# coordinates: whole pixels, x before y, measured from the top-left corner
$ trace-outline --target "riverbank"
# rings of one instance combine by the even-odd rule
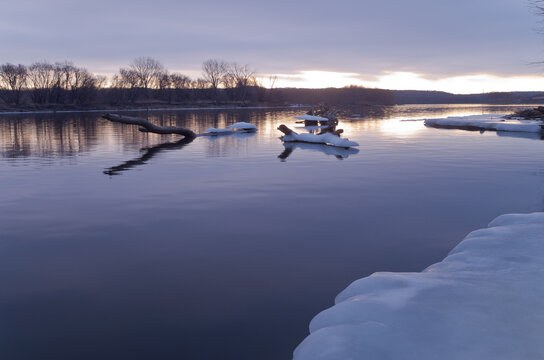
[[[529,359],[544,358],[544,316],[541,309],[544,286],[542,280],[544,273],[544,213],[502,215],[491,222],[488,228],[472,232],[440,262],[429,267],[420,273],[377,273],[354,282],[336,298],[336,305],[316,316],[310,323],[310,334],[295,351],[295,360],[382,359],[475,359]]]
[[[106,106],[92,107],[77,107],[73,108],[67,107],[55,107],[33,108],[7,109],[0,109],[0,115],[29,114],[84,113],[120,112],[138,112],[147,111],[151,112],[164,111],[185,111],[208,110],[233,110],[256,109],[299,109],[307,109],[311,107],[309,105],[295,105],[273,106],[262,105],[250,106],[219,105],[209,106],[196,106],[192,105],[188,106],[138,106],[138,105],[127,107],[110,107]]]

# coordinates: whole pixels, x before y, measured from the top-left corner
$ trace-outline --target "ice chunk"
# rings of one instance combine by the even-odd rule
[[[348,148],[354,146],[359,146],[358,142],[351,141],[346,138],[342,138],[332,133],[316,134],[307,133],[299,134],[293,131],[290,134],[282,136],[281,139],[285,142],[296,142],[317,143],[330,145],[335,146]]]
[[[303,115],[295,117],[295,119],[297,119],[309,121],[327,121],[330,119],[323,117],[306,114],[304,115]]]
[[[336,305],[317,315],[312,321],[310,327],[311,333],[293,353],[296,360],[394,359],[435,360],[481,360],[544,359],[544,242],[544,213],[502,215],[490,223],[489,228],[471,232],[443,261],[429,267],[420,273],[377,273],[354,282],[336,298]]]
[[[227,126],[227,127],[231,129],[244,130],[257,130],[257,126],[256,126],[253,124],[245,122],[237,122],[237,123]]]
[[[440,118],[436,119],[425,119],[425,125],[433,127],[453,128],[473,130],[488,130],[497,131],[520,132],[540,133],[544,132],[543,128],[544,124],[542,121],[534,120],[505,119],[503,115],[473,115],[469,116]]]

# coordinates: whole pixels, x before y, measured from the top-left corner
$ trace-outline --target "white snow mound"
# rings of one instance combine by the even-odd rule
[[[336,297],[336,305],[317,315],[310,324],[310,334],[294,351],[294,360],[396,359],[409,360],[489,360],[544,359],[544,213],[502,215],[484,229],[472,232],[440,262],[429,267],[420,273],[377,273],[354,282]]]
[[[248,130],[257,130],[257,126],[256,126],[253,124],[245,122],[237,122],[237,123],[230,125],[226,126],[231,129]]]
[[[302,142],[324,144],[341,147],[346,147],[359,146],[358,142],[351,141],[345,138],[340,137],[331,133],[325,133],[320,135],[308,133],[299,134],[293,131],[291,134],[282,136],[281,139],[285,142]]]
[[[538,133],[543,132],[541,125],[544,125],[544,122],[533,120],[509,119],[505,119],[503,115],[472,115],[470,116],[441,118],[425,120],[425,125],[430,126],[445,126],[455,128],[462,128],[471,127],[483,130],[519,132],[529,132]]]
[[[213,127],[204,131],[204,134],[215,135],[227,134],[231,134],[234,133],[234,130],[230,129],[221,129],[213,128]]]

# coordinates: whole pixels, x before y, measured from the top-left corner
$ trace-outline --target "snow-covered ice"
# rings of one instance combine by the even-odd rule
[[[455,247],[443,261],[429,267],[420,273],[392,273],[380,272],[354,282],[336,297],[336,305],[317,315],[310,323],[310,334],[294,351],[294,360],[412,359],[417,360],[493,360],[544,359],[544,213],[503,215],[492,221],[488,228],[474,231]]]
[[[517,132],[528,132],[537,133],[544,132],[542,127],[544,123],[536,120],[504,119],[504,115],[470,115],[472,116],[453,117],[430,119],[425,119],[425,125],[437,127],[464,128],[469,128],[485,130]]]
[[[257,126],[253,124],[245,122],[238,122],[231,125],[226,126],[231,129],[244,130],[248,131],[251,130],[257,130]]]
[[[311,121],[328,121],[328,118],[317,116],[306,114],[303,115],[295,117],[295,119]]]
[[[341,147],[348,147],[359,146],[358,142],[351,141],[346,138],[342,138],[332,133],[316,134],[307,133],[299,134],[293,131],[293,132],[287,135],[282,136],[281,140],[285,142],[298,142],[315,143],[324,144]]]
[[[227,135],[234,134],[240,132],[253,132],[257,131],[257,127],[253,124],[245,122],[237,122],[236,124],[228,125],[226,129],[209,128],[200,135],[204,136],[208,136]]]

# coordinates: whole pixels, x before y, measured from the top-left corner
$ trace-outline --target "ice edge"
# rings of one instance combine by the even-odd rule
[[[389,359],[515,359],[544,358],[544,313],[542,309],[544,300],[544,213],[502,215],[491,222],[488,228],[473,231],[451,251],[444,260],[431,266],[419,273],[377,273],[356,281],[337,296],[336,305],[318,314],[311,322],[309,335],[294,351],[294,360]]]

